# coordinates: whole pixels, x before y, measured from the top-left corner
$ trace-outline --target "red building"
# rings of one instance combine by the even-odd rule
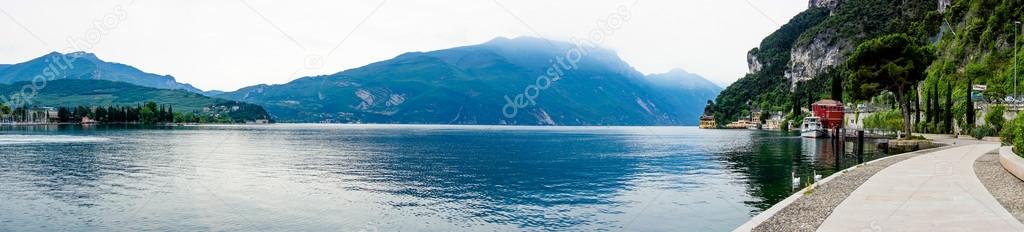
[[[843,122],[844,118],[844,107],[841,102],[832,100],[821,100],[812,104],[812,110],[813,116],[820,118],[823,127],[829,129],[842,128],[844,124]]]

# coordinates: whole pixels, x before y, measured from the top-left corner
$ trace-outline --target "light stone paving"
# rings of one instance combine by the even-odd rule
[[[979,143],[942,150],[912,158],[895,164],[877,173],[860,186],[833,211],[817,231],[1015,231],[1024,231],[1024,226],[1000,205],[982,184],[976,175],[973,167],[974,161],[982,155],[1000,147],[997,143]]]

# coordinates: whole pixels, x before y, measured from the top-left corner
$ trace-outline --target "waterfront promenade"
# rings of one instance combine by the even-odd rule
[[[937,142],[957,145],[915,154],[898,155],[885,166],[878,167],[880,162],[853,169],[833,177],[810,192],[804,190],[755,217],[735,231],[1024,231],[1024,225],[1008,212],[986,188],[975,173],[975,161],[983,155],[995,151],[1000,147],[998,143],[967,139],[933,138]],[[858,181],[848,181],[866,175],[871,176],[857,186]],[[863,173],[865,169],[878,169],[873,173]]]
[[[839,205],[818,229],[820,231],[881,231],[889,229],[901,231],[1024,231],[1024,226],[1011,215],[986,189],[975,174],[974,161],[984,154],[999,148],[999,144],[990,143],[980,143],[972,145],[965,145],[943,150],[920,156],[897,163],[879,172],[859,187]]]

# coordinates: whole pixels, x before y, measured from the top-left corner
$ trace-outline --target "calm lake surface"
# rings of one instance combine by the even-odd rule
[[[854,156],[837,157],[829,140],[806,139],[781,133],[740,130],[702,130],[690,127],[520,127],[494,126],[298,125],[285,124],[256,126],[208,126],[142,129],[96,126],[5,127],[0,129],[0,231],[161,230],[192,231],[539,231],[729,231],[792,193],[791,172],[809,182],[813,173],[828,175],[858,162]],[[882,156],[869,144],[867,161]]]

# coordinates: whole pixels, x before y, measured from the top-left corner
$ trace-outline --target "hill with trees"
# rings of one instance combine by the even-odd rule
[[[195,93],[202,93],[204,92],[188,84],[178,83],[173,76],[148,73],[131,66],[102,60],[92,53],[76,52],[65,54],[53,52],[22,63],[6,65],[0,65],[0,84],[10,84],[18,82],[27,82],[31,81],[71,79],[76,80],[102,80],[129,83],[136,85],[161,89],[168,89],[183,90]]]
[[[799,120],[810,103],[818,99],[834,99],[849,103],[866,102],[870,99],[889,98],[913,117],[907,120],[917,122],[910,129],[920,132],[949,133],[955,124],[969,130],[980,116],[974,112],[970,94],[971,84],[987,85],[984,97],[989,102],[999,103],[1012,93],[1015,56],[1019,64],[1021,51],[1013,45],[1021,36],[1014,22],[1024,20],[1024,1],[1010,0],[811,0],[809,9],[798,15],[766,39],[748,54],[749,74],[728,87],[717,97],[713,108],[720,121],[733,121],[753,108],[789,112],[788,119]],[[880,51],[879,40],[898,37],[908,40],[911,45],[902,48],[922,51],[932,58],[906,66],[906,61],[915,59],[911,52],[891,56],[880,54],[867,55],[868,50]],[[908,78],[901,89],[887,88],[895,77]],[[889,56],[892,65],[868,64],[871,59],[884,59]],[[1017,75],[1024,73],[1024,69],[1017,69]],[[881,75],[880,71],[898,75]]]
[[[31,106],[65,107],[69,109],[76,109],[87,108],[92,110],[87,114],[79,113],[78,116],[94,114],[100,109],[107,110],[114,108],[124,111],[148,109],[149,103],[158,103],[172,111],[197,118],[206,118],[210,122],[245,122],[260,119],[270,119],[265,110],[257,105],[242,102],[210,97],[188,91],[151,88],[126,83],[98,80],[81,80],[66,79],[49,81],[45,87],[40,89],[33,95],[27,95],[21,98],[23,104],[5,107],[11,111]],[[23,95],[23,87],[31,82],[19,82],[7,85],[0,85],[0,95],[5,97]],[[157,114],[159,108],[153,108],[149,110]]]

